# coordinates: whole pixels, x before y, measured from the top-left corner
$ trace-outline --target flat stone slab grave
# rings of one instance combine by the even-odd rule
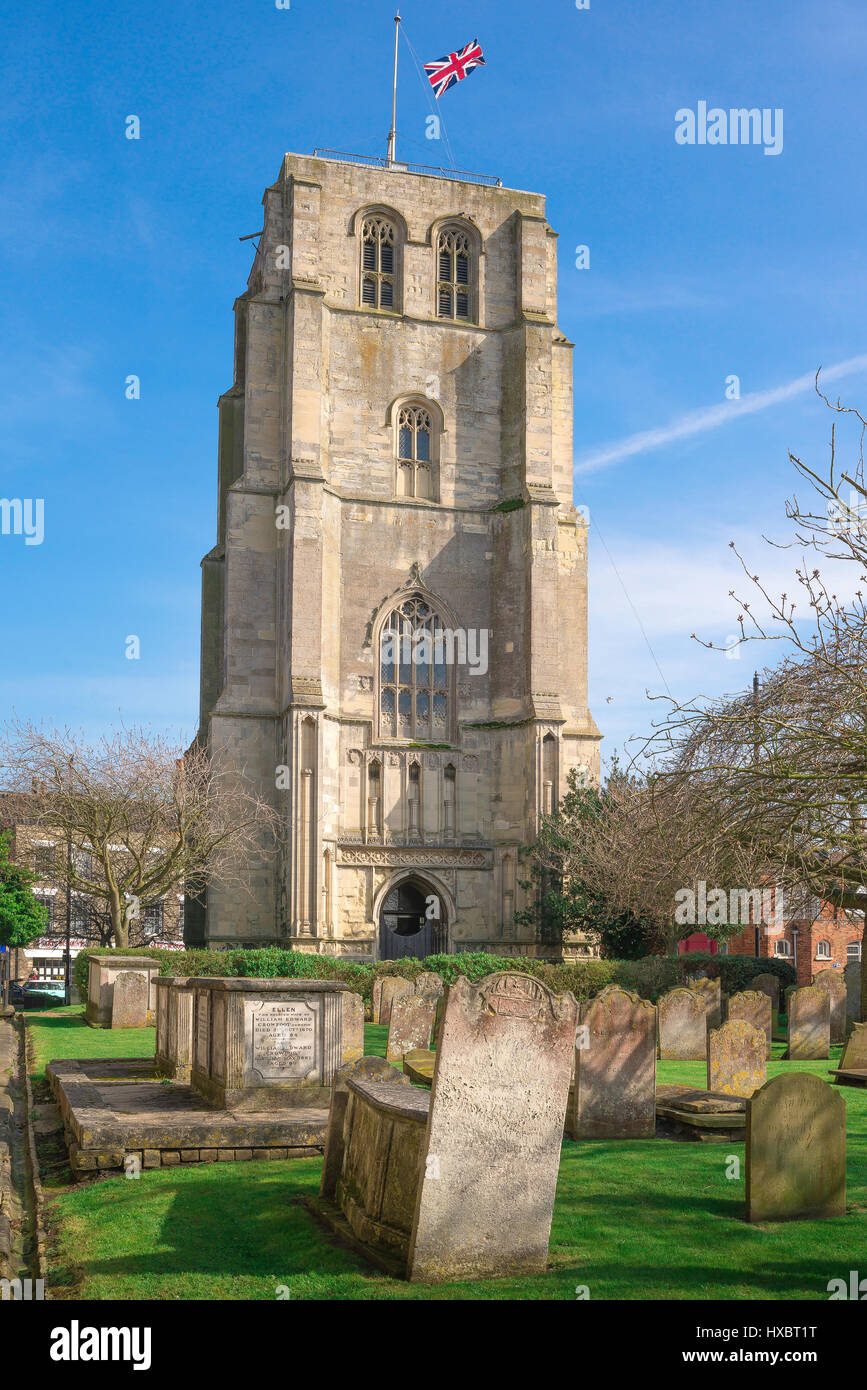
[[[656,1090],[657,1132],[663,1136],[706,1142],[718,1142],[744,1140],[746,1127],[746,1100],[742,1098],[674,1084],[660,1084]]]
[[[73,1171],[76,1177],[115,1176],[132,1162],[146,1169],[180,1164],[319,1156],[324,1150],[329,1110],[318,1107],[297,1107],[263,1112],[220,1110],[206,1104],[188,1085],[152,1079],[154,1059],[94,1059],[90,1061],[58,1060],[47,1065],[49,1085],[60,1107]]]

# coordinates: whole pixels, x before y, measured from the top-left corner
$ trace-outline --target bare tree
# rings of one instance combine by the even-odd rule
[[[796,533],[789,545],[804,552],[796,574],[796,599],[784,592],[777,599],[738,554],[753,591],[752,601],[732,593],[739,606],[740,641],[782,641],[787,650],[777,665],[764,671],[754,689],[730,698],[669,703],[667,715],[643,750],[654,755],[659,769],[653,785],[658,802],[682,795],[684,786],[705,786],[707,811],[693,848],[708,862],[723,866],[744,853],[795,900],[809,894],[849,911],[863,911],[867,889],[867,608],[864,596],[867,583],[867,495],[863,448],[867,421],[859,414],[819,394],[831,411],[857,427],[854,461],[848,472],[837,469],[837,419],[832,426],[829,465],[823,475],[790,453],[791,463],[813,489],[813,500],[804,507],[795,497],[785,507]],[[848,561],[857,566],[858,586],[850,598],[841,598],[809,557],[811,551],[825,561]],[[862,1010],[867,1018],[867,976],[862,968]]]
[[[206,881],[246,884],[252,871],[275,851],[279,817],[238,766],[212,756],[197,742],[185,751],[168,738],[139,727],[122,726],[92,743],[68,729],[45,728],[27,720],[12,720],[0,733],[0,769],[11,791],[27,795],[28,819],[69,845],[69,855],[56,855],[53,878],[87,900],[96,917],[107,916],[115,946],[129,947],[130,923],[139,916],[139,906],[160,899],[172,890],[199,893]]]

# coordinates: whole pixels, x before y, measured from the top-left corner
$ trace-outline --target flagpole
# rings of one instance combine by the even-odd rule
[[[401,18],[398,10],[395,16],[395,31],[393,77],[393,91],[391,127],[388,138],[388,148],[387,159],[389,164],[394,163],[395,155],[396,129],[396,101],[399,27]]]

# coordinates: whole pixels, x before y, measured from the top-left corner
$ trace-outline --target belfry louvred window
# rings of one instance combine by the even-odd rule
[[[394,309],[396,300],[395,283],[396,239],[394,226],[384,217],[372,216],[365,219],[362,229],[361,270],[361,302],[363,306],[384,309]]]
[[[469,234],[459,228],[446,228],[439,234],[437,250],[438,275],[437,290],[437,315],[442,318],[467,321],[472,318],[473,284],[473,265]]]

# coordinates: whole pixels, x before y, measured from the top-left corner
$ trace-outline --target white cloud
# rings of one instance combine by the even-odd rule
[[[575,463],[575,474],[584,474],[600,470],[630,457],[641,455],[686,438],[712,431],[741,417],[759,412],[812,390],[815,382],[815,373],[807,373],[779,387],[748,394],[740,398],[687,413],[665,426],[636,433],[598,449]],[[867,354],[863,354],[821,370],[820,388],[836,380],[867,370]]]

